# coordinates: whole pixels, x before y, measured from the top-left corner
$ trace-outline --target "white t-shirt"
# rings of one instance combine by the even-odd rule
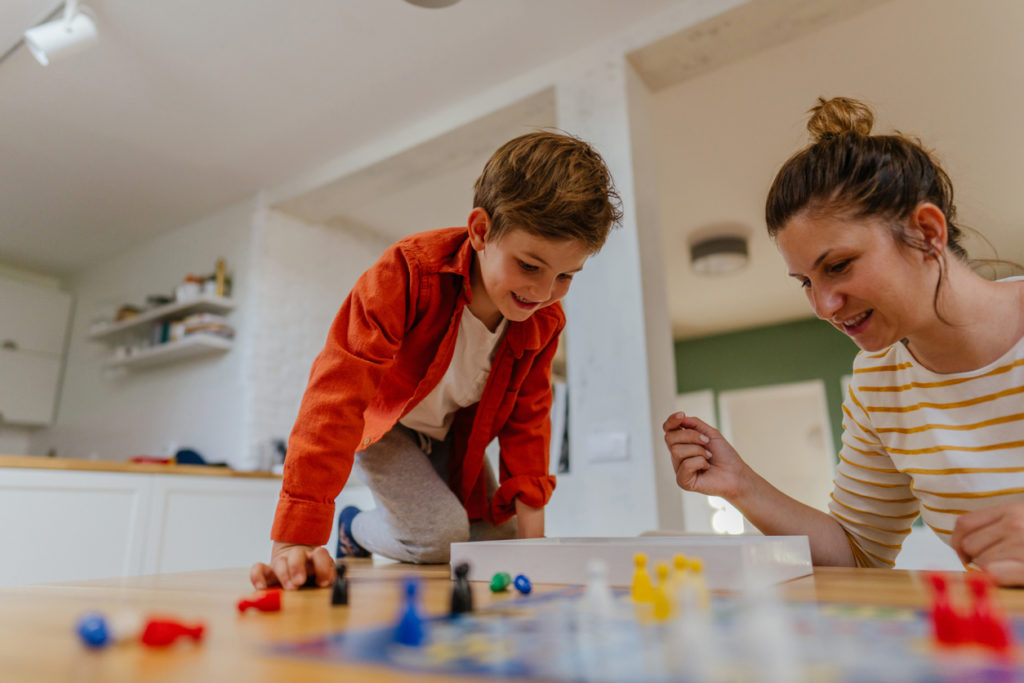
[[[444,440],[451,426],[456,411],[463,407],[472,405],[480,400],[491,370],[494,351],[507,326],[507,320],[503,318],[494,332],[490,331],[483,322],[473,315],[468,307],[464,307],[451,363],[436,387],[399,422],[404,426],[439,440]]]

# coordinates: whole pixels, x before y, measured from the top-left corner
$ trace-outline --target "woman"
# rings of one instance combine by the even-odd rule
[[[816,315],[850,336],[860,348],[845,405],[843,442],[828,515],[791,499],[755,473],[717,431],[696,418],[674,413],[662,426],[681,488],[726,498],[765,534],[807,534],[815,565],[891,566],[918,515],[969,564],[985,570],[1001,585],[1024,585],[1024,277],[991,282],[972,272],[961,244],[951,181],[920,143],[900,135],[872,136],[873,115],[864,104],[847,98],[819,99],[808,124],[814,142],[788,160],[776,176],[767,198],[766,221],[793,278],[800,282]]]

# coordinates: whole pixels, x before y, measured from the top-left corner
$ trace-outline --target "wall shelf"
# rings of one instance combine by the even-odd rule
[[[134,317],[94,329],[89,333],[89,338],[95,340],[110,340],[123,333],[143,330],[148,323],[182,317],[189,314],[205,312],[221,314],[234,310],[235,304],[230,298],[212,295],[203,295],[191,299],[153,308],[145,311]]]
[[[185,358],[230,350],[233,345],[233,341],[213,334],[195,333],[180,340],[149,347],[129,354],[123,357],[114,358],[106,362],[106,366],[110,368],[121,367],[143,367],[160,364]]]

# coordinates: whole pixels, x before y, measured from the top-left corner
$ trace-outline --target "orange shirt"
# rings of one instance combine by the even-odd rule
[[[394,244],[357,282],[333,322],[324,348],[315,360],[288,445],[282,488],[271,534],[273,540],[311,545],[326,544],[333,526],[334,501],[349,477],[355,453],[378,440],[438,384],[450,363],[463,310],[471,298],[470,271],[475,257],[465,228],[450,228],[412,235]],[[559,303],[539,310],[523,322],[511,322],[496,349],[491,371],[480,402],[457,411],[452,427],[454,454],[448,483],[464,505],[471,521],[483,519],[499,525],[515,514],[515,498],[532,507],[546,506],[556,482],[548,470],[551,401],[551,366],[565,318]],[[491,501],[487,500],[483,466],[485,448],[497,436],[500,446],[499,487]]]

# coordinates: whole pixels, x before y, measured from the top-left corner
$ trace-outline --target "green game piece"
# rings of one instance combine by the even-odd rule
[[[512,579],[508,572],[500,572],[493,575],[490,585],[491,591],[495,593],[505,591],[511,583]]]

